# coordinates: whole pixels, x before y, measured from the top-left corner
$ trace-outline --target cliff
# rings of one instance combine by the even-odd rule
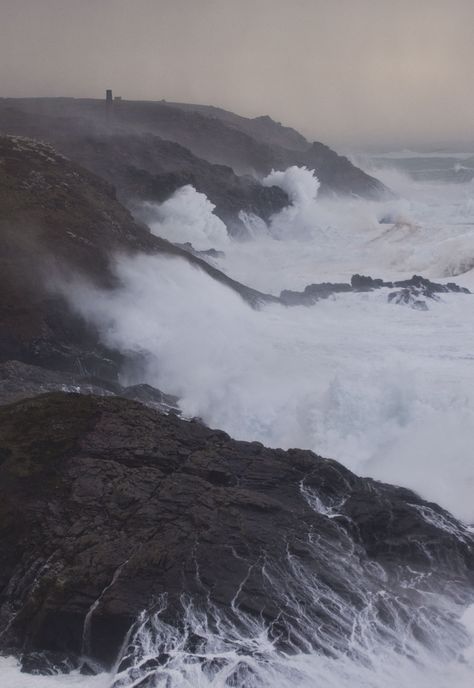
[[[124,101],[115,104],[113,119],[106,123],[103,100],[53,99],[0,99],[0,132],[45,140],[67,155],[114,185],[121,200],[127,203],[144,200],[162,201],[185,183],[191,183],[200,191],[204,192],[216,206],[216,213],[237,233],[244,231],[238,216],[240,210],[254,213],[265,219],[286,205],[289,200],[280,189],[263,188],[254,177],[266,175],[273,169],[285,169],[291,165],[307,166],[315,171],[321,183],[321,194],[357,195],[369,198],[389,196],[390,192],[382,183],[356,167],[347,159],[321,143],[311,144],[295,131],[280,125],[267,116],[251,120],[217,108],[158,102]]]
[[[412,492],[359,477],[335,462],[306,451],[266,449],[259,443],[236,442],[222,432],[156,412],[129,400],[52,394],[0,408],[0,597],[1,649],[22,654],[26,668],[34,652],[50,652],[49,657],[76,667],[82,654],[110,667],[122,648],[121,673],[134,666],[130,679],[153,675],[171,660],[160,648],[159,622],[172,628],[176,640],[187,627],[179,652],[189,651],[197,662],[206,627],[188,615],[191,608],[206,615],[210,630],[213,623],[246,637],[264,630],[280,650],[336,653],[349,647],[353,622],[368,604],[380,628],[398,628],[411,605],[417,605],[418,617],[414,626],[407,618],[407,634],[422,634],[423,607],[441,623],[451,623],[448,605],[436,607],[434,593],[466,601],[472,598],[474,555],[472,534],[436,505],[425,502]],[[140,654],[138,628],[151,623],[146,656]],[[150,658],[152,635],[157,633],[154,666]],[[130,646],[121,647],[128,631]]]
[[[56,280],[67,281],[79,276],[107,288],[117,286],[112,266],[115,255],[142,253],[180,257],[196,266],[238,293],[254,306],[265,296],[234,281],[195,256],[150,233],[147,227],[136,222],[128,210],[117,201],[114,189],[110,184],[61,155],[48,145],[17,137],[0,137],[0,360],[17,359],[26,363],[114,380],[122,363],[121,357],[102,346],[97,333],[70,309],[54,287]]]

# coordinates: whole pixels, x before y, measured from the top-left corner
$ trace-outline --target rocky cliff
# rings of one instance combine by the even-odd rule
[[[116,122],[108,127],[98,115],[91,119],[79,109],[80,116],[59,116],[54,109],[46,114],[3,105],[0,99],[0,133],[24,136],[49,142],[60,152],[115,186],[119,200],[133,207],[141,201],[163,202],[177,189],[186,184],[191,184],[199,191],[206,194],[216,206],[216,214],[236,232],[244,228],[238,217],[240,210],[255,214],[265,219],[288,204],[288,198],[281,189],[264,187],[250,176],[237,176],[229,165],[215,164],[197,156],[178,142],[166,140],[152,131],[143,130]]]
[[[206,625],[239,629],[242,635],[265,631],[276,646],[288,652],[314,650],[332,655],[348,646],[353,623],[368,604],[379,628],[399,628],[405,615],[408,632],[422,638],[424,614],[438,623],[451,623],[446,598],[467,601],[473,597],[474,555],[472,534],[436,505],[424,502],[412,492],[356,476],[338,463],[301,450],[270,450],[257,443],[236,442],[221,432],[154,411],[129,400],[52,394],[0,408],[0,627],[0,649],[23,654],[26,668],[34,652],[48,651],[51,659],[75,665],[82,654],[110,667],[122,648],[121,673],[126,674],[140,638],[133,634],[149,622],[175,627],[174,636],[191,624],[189,612],[204,612],[208,621],[189,627],[180,650],[191,652],[197,662]],[[159,654],[160,636],[155,624],[156,659],[150,674],[150,635],[146,669],[151,676],[171,659]],[[436,607],[434,592],[444,595],[444,606]],[[415,623],[407,612],[414,604],[418,610]],[[132,648],[121,646],[128,631]],[[134,659],[134,681],[141,674]]]
[[[69,309],[65,301],[53,287],[57,281],[68,282],[75,276],[80,276],[105,288],[113,288],[116,284],[111,267],[116,254],[131,254],[139,252],[182,257],[237,292],[253,305],[265,296],[232,280],[197,257],[150,233],[147,227],[136,222],[128,211],[116,200],[114,189],[110,184],[64,157],[48,145],[17,137],[0,137],[0,361],[16,359],[27,363],[114,380],[122,363],[121,357],[101,345],[97,332]]]
[[[254,213],[265,219],[288,203],[288,198],[279,188],[261,188],[254,175],[266,175],[273,169],[284,169],[292,165],[305,165],[314,170],[321,181],[321,194],[353,194],[375,199],[391,193],[382,184],[321,143],[311,144],[295,131],[276,123],[268,117],[249,119],[215,108],[153,102],[122,101],[114,104],[114,115],[107,124],[103,100],[53,99],[0,99],[0,133],[28,136],[50,142],[62,152],[116,186],[120,198],[127,203],[139,200],[162,201],[185,183],[190,183],[207,195],[216,206],[216,212],[236,233],[244,231],[238,216],[240,210]]]

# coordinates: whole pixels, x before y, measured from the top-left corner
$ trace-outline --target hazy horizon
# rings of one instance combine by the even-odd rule
[[[130,100],[162,100],[216,105],[250,117],[266,114],[286,125],[294,127],[310,139],[318,139],[339,147],[368,147],[450,146],[474,140],[471,121],[474,100],[470,77],[474,60],[474,3],[470,0],[420,0],[416,2],[379,0],[295,0],[290,4],[281,0],[85,0],[77,4],[69,0],[0,0],[0,97],[102,97],[106,87]]]

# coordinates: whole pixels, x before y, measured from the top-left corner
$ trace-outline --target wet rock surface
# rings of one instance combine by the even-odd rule
[[[56,391],[104,396],[118,396],[137,401],[165,413],[171,412],[180,415],[179,399],[147,384],[138,384],[127,386],[121,385],[117,382],[89,376],[77,375],[63,371],[52,370],[12,360],[0,363],[0,405],[11,403],[24,399],[46,393]]]
[[[472,597],[474,581],[474,551],[471,533],[440,507],[425,502],[410,491],[358,477],[335,461],[320,458],[310,451],[267,449],[260,444],[234,441],[224,433],[156,411],[126,399],[56,393],[0,407],[0,649],[35,658],[31,653],[46,652],[71,664],[82,653],[109,666],[115,659],[125,636],[141,612],[162,609],[162,620],[179,628],[183,621],[183,595],[211,613],[233,615],[237,625],[244,617],[265,624],[275,644],[289,651],[314,645],[323,652],[343,646],[352,625],[349,616],[363,606],[366,594],[380,600],[377,614],[388,625],[394,610],[385,600],[391,595],[424,608],[419,586],[462,600]],[[295,606],[303,605],[310,629],[320,628],[316,637],[306,638]],[[418,592],[406,585],[411,575],[417,576]],[[24,670],[37,669],[38,665],[27,659]],[[199,646],[195,633],[187,642]]]
[[[79,668],[80,665],[76,657],[68,655],[67,653],[55,652],[33,652],[29,653],[24,653],[21,658],[21,672],[37,675],[54,675],[68,673]]]
[[[414,275],[411,279],[396,281],[385,281],[379,278],[356,274],[351,277],[351,283],[322,283],[309,285],[301,292],[285,290],[280,293],[280,302],[287,306],[296,305],[311,305],[320,300],[342,293],[370,292],[381,288],[398,289],[388,294],[388,302],[403,305],[407,305],[417,310],[428,310],[428,306],[424,299],[429,299],[435,301],[439,300],[439,295],[445,293],[454,293],[471,294],[468,289],[451,282],[444,284],[433,282],[419,275]]]

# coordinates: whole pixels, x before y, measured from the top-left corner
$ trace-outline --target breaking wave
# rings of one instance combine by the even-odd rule
[[[146,203],[144,208],[145,214],[149,219],[149,225],[152,232],[176,243],[184,243],[191,242],[196,249],[201,250],[225,246],[229,240],[225,224],[214,213],[215,205],[211,203],[205,194],[199,192],[191,185],[185,185],[176,191],[173,196],[162,204]]]

